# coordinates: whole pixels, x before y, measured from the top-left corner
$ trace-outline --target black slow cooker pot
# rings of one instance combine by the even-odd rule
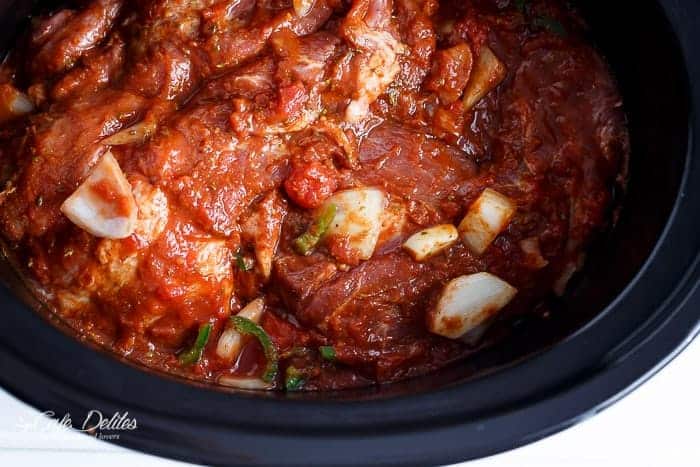
[[[463,363],[424,377],[372,390],[309,394],[242,393],[189,383],[137,367],[77,340],[51,315],[30,311],[40,307],[10,272],[4,274],[8,288],[0,288],[0,383],[10,392],[38,408],[81,421],[94,408],[107,416],[126,413],[137,422],[136,430],[119,430],[118,444],[156,454],[191,461],[216,464],[434,464],[455,462],[496,453],[543,438],[599,411],[633,390],[682,350],[696,334],[700,317],[699,265],[700,229],[700,148],[692,143],[700,128],[700,3],[692,0],[627,1],[586,0],[577,3],[591,25],[592,38],[610,62],[623,93],[632,141],[631,178],[617,227],[599,241],[571,291],[549,317],[520,321],[507,341]],[[8,48],[36,2],[0,0],[0,47]]]

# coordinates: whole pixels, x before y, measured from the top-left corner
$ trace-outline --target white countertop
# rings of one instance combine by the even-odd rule
[[[696,340],[685,351],[654,377],[631,394],[600,414],[563,432],[528,446],[489,458],[469,463],[469,467],[577,467],[581,466],[642,467],[700,466],[700,435],[696,423],[700,416],[700,340]],[[53,467],[65,465],[76,466],[124,467],[129,465],[170,466],[188,465],[142,454],[112,445],[85,435],[66,430],[47,432],[45,427],[40,429],[30,423],[37,418],[37,411],[0,390],[0,466],[40,465]]]

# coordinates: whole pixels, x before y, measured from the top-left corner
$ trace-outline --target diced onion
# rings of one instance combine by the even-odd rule
[[[218,378],[217,382],[222,385],[241,389],[258,390],[269,390],[273,389],[272,385],[258,378],[252,377],[240,377],[224,375]]]
[[[520,247],[526,256],[527,265],[533,269],[540,269],[545,267],[548,265],[548,261],[543,257],[540,249],[538,237],[531,237],[521,240],[519,243]]]
[[[32,103],[27,96],[22,93],[18,92],[12,102],[11,101],[10,110],[16,115],[22,115],[27,114],[33,111],[34,107]]]
[[[451,224],[442,224],[425,229],[418,232],[409,237],[403,245],[403,248],[409,252],[416,261],[422,261],[441,252],[456,242],[459,238],[457,229]]]
[[[470,78],[464,93],[463,104],[465,110],[469,110],[502,82],[506,75],[507,71],[504,64],[498,59],[489,47],[483,45],[481,49]]]
[[[148,121],[143,121],[122,130],[110,136],[103,140],[104,144],[113,146],[144,142],[151,136],[152,136],[156,129],[156,123]]]
[[[511,301],[518,291],[509,284],[496,276],[486,272],[457,277],[449,282],[443,290],[434,309],[428,314],[428,325],[431,332],[448,338],[457,339],[486,321]]]
[[[227,328],[221,334],[217,343],[216,354],[222,359],[231,362],[235,359],[240,351],[241,347],[242,336],[235,330],[231,328]]]
[[[382,215],[387,204],[386,196],[381,190],[374,188],[357,188],[336,193],[327,200],[326,205],[333,204],[337,207],[335,216],[327,232],[328,241],[340,241],[356,252],[359,259],[365,260],[371,257],[377,244],[382,225]]]
[[[111,152],[107,151],[92,171],[88,177],[62,205],[61,210],[72,222],[93,235],[98,237],[115,239],[126,238],[134,232],[136,226],[138,210],[129,183]]]
[[[487,249],[492,242],[507,226],[515,212],[516,204],[507,197],[488,187],[470,207],[467,214],[458,226],[458,230],[465,245],[474,253],[481,254]]]
[[[257,261],[257,265],[262,275],[266,280],[270,278],[273,260],[280,238],[283,221],[286,211],[284,202],[279,194],[275,190],[262,199],[254,209],[253,213],[242,226],[245,233],[253,238],[255,247],[255,253]]]
[[[307,15],[315,4],[315,0],[293,0],[293,8],[295,12],[298,17],[303,17]]]
[[[246,305],[237,315],[248,319],[258,324],[263,314],[264,308],[264,298],[257,298]]]
[[[34,110],[34,106],[28,96],[18,90],[13,86],[9,84],[0,84],[0,122],[4,122],[16,117],[30,113]]]
[[[271,274],[274,255],[274,247],[276,246],[273,242],[267,243],[260,242],[255,245],[255,252],[258,264],[263,277],[267,280],[269,279]],[[279,228],[274,232],[277,236],[281,233]]]
[[[227,327],[220,336],[217,344],[216,353],[219,357],[227,361],[231,362],[237,357],[240,352],[242,343],[242,338],[241,334],[231,327]],[[258,324],[264,310],[264,301],[261,297],[247,304],[247,305],[237,314]]]

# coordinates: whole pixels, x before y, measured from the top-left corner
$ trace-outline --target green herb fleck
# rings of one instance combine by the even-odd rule
[[[292,366],[288,366],[286,370],[285,379],[285,387],[287,391],[295,391],[299,390],[304,386],[305,380],[303,374],[296,368]]]
[[[245,272],[251,269],[250,268],[247,264],[244,257],[243,256],[240,251],[236,253],[235,258],[238,269],[244,272]]]
[[[528,0],[515,0],[515,8],[523,14],[525,14],[525,10],[528,2]]]
[[[178,356],[179,362],[183,365],[189,365],[197,363],[202,356],[203,350],[207,343],[211,332],[212,327],[211,323],[207,323],[200,326],[196,340],[191,348],[183,352]]]
[[[306,232],[301,235],[294,241],[294,245],[297,252],[305,256],[310,255],[323,236],[327,231],[336,215],[337,209],[336,205],[330,202],[324,209],[319,217],[311,225]]]
[[[323,346],[319,347],[319,352],[322,358],[329,361],[335,361],[336,357],[336,353],[334,347],[330,346]]]
[[[269,336],[262,327],[250,320],[241,316],[236,315],[230,318],[231,323],[235,330],[242,334],[250,335],[256,338],[260,342],[267,361],[267,365],[261,380],[269,383],[275,379],[278,371],[278,353]]]

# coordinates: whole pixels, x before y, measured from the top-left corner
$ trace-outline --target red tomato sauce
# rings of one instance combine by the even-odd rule
[[[517,288],[517,296],[488,323],[531,311],[554,289],[562,289],[596,233],[610,226],[614,191],[624,185],[629,145],[620,95],[605,61],[585,39],[586,24],[560,1],[315,0],[307,11],[295,11],[291,1],[258,2],[254,0],[150,1],[96,0],[36,17],[1,68],[0,233],[50,307],[77,331],[120,354],[159,370],[213,383],[224,377],[262,378],[267,365],[264,341],[245,333],[235,354],[222,356],[218,342],[233,317],[255,299],[264,300],[263,314],[253,319],[271,342],[278,370],[261,388],[327,390],[386,383],[424,374],[469,356],[479,345],[431,333],[427,323],[447,282],[464,275],[487,271]],[[70,222],[60,209],[63,202],[85,180],[106,149],[114,155],[129,183],[138,209],[138,223],[129,238],[97,238]],[[486,187],[497,191],[518,207],[513,216],[481,255],[459,240],[426,260],[417,261],[401,247],[412,234],[437,224],[458,224]],[[381,224],[369,256],[358,250],[352,233],[327,235],[336,226],[313,227],[324,207],[340,192],[360,188],[377,188],[383,195]],[[193,346],[199,330],[208,323],[213,327],[198,362],[184,364],[178,356]],[[129,209],[107,185],[99,187],[105,202],[121,203],[117,214]],[[13,105],[16,93],[26,97],[34,110],[19,112]],[[308,250],[300,251],[297,238],[305,232],[317,234]],[[487,77],[480,76],[489,53],[500,65]],[[361,223],[362,211],[343,214]]]

